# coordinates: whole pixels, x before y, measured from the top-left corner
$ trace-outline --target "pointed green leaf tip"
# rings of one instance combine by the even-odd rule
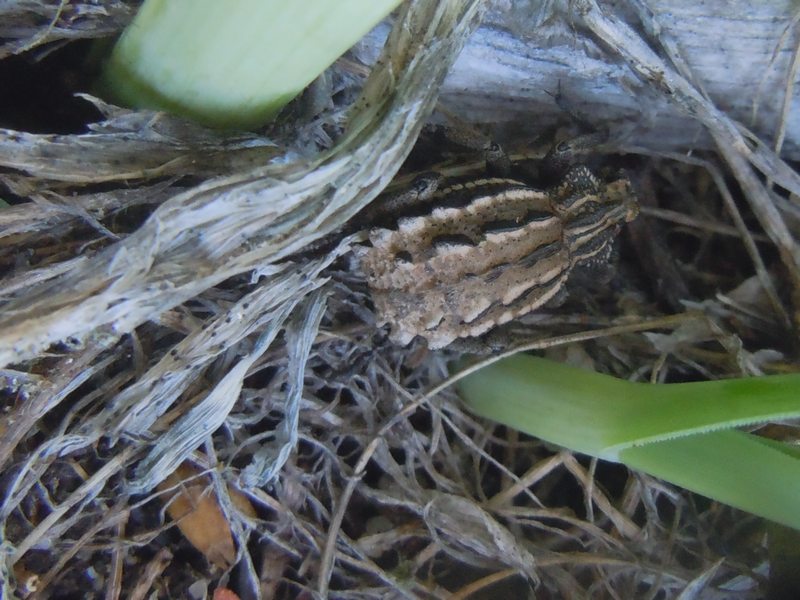
[[[114,101],[131,106],[167,110],[216,127],[251,128],[264,124],[316,77],[398,5],[400,0],[304,0],[298,3],[279,0],[146,0],[116,45],[99,81],[100,92]]]

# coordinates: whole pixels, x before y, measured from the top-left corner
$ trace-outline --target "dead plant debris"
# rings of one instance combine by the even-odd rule
[[[383,60],[370,67],[349,56],[330,71],[336,101],[312,118],[284,119],[268,131],[234,136],[207,131],[167,115],[122,109],[85,96],[105,116],[79,134],[0,129],[0,194],[11,206],[0,208],[0,346],[3,411],[0,420],[2,581],[7,598],[206,598],[454,598],[620,598],[657,597],[756,598],[764,595],[768,562],[760,520],[619,467],[591,461],[478,419],[462,409],[453,390],[426,395],[449,374],[454,352],[394,347],[376,327],[365,283],[348,256],[349,237],[323,258],[297,258],[297,251],[338,228],[386,187],[436,105],[438,86],[485,7],[475,0],[440,3],[419,0],[396,15]],[[768,144],[752,139],[691,83],[668,55],[653,51],[604,6],[581,0],[564,20],[605,44],[606,53],[705,125],[717,149],[689,156],[619,143],[642,195],[643,213],[621,244],[618,275],[604,293],[574,296],[563,306],[514,325],[532,338],[547,339],[618,325],[631,327],[618,335],[552,347],[548,355],[632,379],[660,382],[794,371],[800,275],[797,208],[800,177]],[[76,38],[97,38],[117,32],[131,17],[135,2],[5,2],[0,58],[58,48]],[[663,318],[660,329],[644,331],[635,324]]]

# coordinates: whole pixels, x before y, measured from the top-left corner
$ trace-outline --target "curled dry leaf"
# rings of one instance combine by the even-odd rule
[[[231,567],[236,559],[236,550],[230,525],[207,478],[199,475],[199,471],[191,465],[184,463],[158,486],[170,517],[177,522],[178,527],[187,540],[213,564],[223,569]],[[228,488],[231,499],[238,510],[251,517],[255,517],[255,511],[246,497],[236,490]]]
[[[515,536],[489,513],[473,502],[450,494],[437,494],[427,506],[425,512],[425,520],[431,532],[445,551],[453,555],[459,555],[468,561],[473,557],[480,556],[514,568],[534,582],[539,581],[535,571],[537,563],[536,557],[523,546]]]
[[[213,594],[213,600],[239,600],[239,596],[234,592],[227,588],[216,588]]]

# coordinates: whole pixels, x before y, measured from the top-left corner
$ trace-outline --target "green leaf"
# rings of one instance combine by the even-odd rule
[[[399,0],[305,0],[301,2],[274,0],[146,0],[114,49],[99,83],[103,93],[115,101],[133,106],[168,110],[219,127],[253,127],[265,123],[317,76],[399,4]]]
[[[800,416],[800,374],[662,385],[635,383],[530,356],[517,355],[495,363],[464,378],[458,386],[467,405],[477,413],[550,442],[586,454],[623,463],[715,499],[800,529],[800,454],[796,448],[737,431],[722,431],[736,426]]]

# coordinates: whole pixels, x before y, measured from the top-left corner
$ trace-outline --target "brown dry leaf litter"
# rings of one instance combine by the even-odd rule
[[[331,68],[322,114],[287,119],[264,133],[230,136],[204,130],[165,115],[125,110],[91,99],[106,118],[79,135],[0,129],[0,195],[18,200],[0,212],[0,326],[4,411],[1,419],[3,592],[28,597],[194,597],[229,588],[243,598],[332,598],[664,597],[756,598],[767,588],[764,533],[758,520],[613,465],[590,461],[477,419],[462,410],[451,390],[427,394],[448,375],[449,354],[394,347],[377,331],[362,277],[352,267],[346,239],[325,258],[281,262],[313,240],[332,232],[388,185],[436,103],[440,81],[484,8],[481,3],[463,0],[446,3],[417,1],[406,6],[356,100],[365,67],[355,53]],[[612,140],[605,152],[625,150],[645,207],[622,247],[619,274],[610,290],[574,297],[562,308],[533,315],[518,326],[556,357],[632,379],[666,381],[792,370],[800,253],[796,244],[798,175],[767,143],[744,130],[696,87],[666,34],[648,44],[611,7],[584,0],[551,15],[593,51],[626,73],[626,84],[643,104],[654,99],[701,122],[716,146],[693,155]],[[127,3],[53,2],[4,3],[2,57],[23,49],[116,32],[133,12]],[[199,526],[164,509],[158,489],[188,480],[177,497],[215,515],[208,530],[227,547],[217,561],[208,541],[191,541]]]
[[[183,464],[159,484],[157,488],[162,494],[162,500],[170,517],[190,543],[205,556],[208,561],[222,569],[230,568],[236,561],[236,551],[231,530],[218,498],[209,481],[188,464]],[[252,519],[257,516],[252,506],[245,496],[236,490],[227,488],[225,492],[230,495],[231,505]]]

